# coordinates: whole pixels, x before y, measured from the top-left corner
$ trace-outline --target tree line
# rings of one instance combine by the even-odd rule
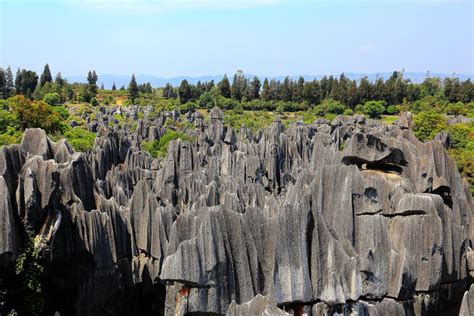
[[[98,80],[98,76],[95,70],[90,70],[87,75],[87,83],[74,83],[70,84],[65,78],[64,79],[59,71],[53,79],[48,63],[46,64],[43,71],[40,76],[33,70],[23,69],[18,68],[15,77],[9,65],[6,69],[0,68],[0,99],[5,99],[17,95],[22,95],[30,99],[40,100],[47,99],[53,100],[56,103],[63,103],[67,101],[73,102],[74,101],[89,102],[93,104],[97,104],[96,98],[99,88],[97,84]],[[128,96],[132,101],[138,97],[139,93],[153,93],[153,88],[149,82],[138,85],[133,74],[132,79],[127,89],[123,85],[119,90],[128,90]],[[115,83],[113,83],[112,90],[117,90]],[[99,89],[104,90],[103,83]]]
[[[302,76],[297,81],[287,77],[282,81],[265,78],[262,83],[258,77],[246,78],[240,70],[234,76],[231,84],[226,74],[216,86],[213,81],[203,83],[199,81],[196,85],[190,84],[187,80],[183,80],[178,88],[167,83],[163,90],[163,97],[168,98],[178,98],[182,104],[199,100],[203,94],[208,93],[215,87],[222,97],[232,99],[238,102],[250,102],[255,100],[268,101],[279,101],[300,103],[305,102],[311,105],[317,105],[327,98],[340,102],[349,108],[354,109],[359,104],[363,104],[369,101],[383,101],[388,105],[396,105],[405,102],[413,102],[428,96],[438,97],[452,103],[461,102],[467,103],[474,100],[474,85],[470,79],[462,81],[457,78],[447,78],[443,79],[428,76],[422,83],[418,84],[404,78],[402,72],[395,71],[387,80],[378,77],[373,83],[365,76],[359,82],[347,78],[343,72],[339,77],[325,76],[319,80],[306,81]]]

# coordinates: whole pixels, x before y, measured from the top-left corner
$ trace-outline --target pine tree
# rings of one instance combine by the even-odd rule
[[[5,94],[6,90],[6,75],[5,71],[1,68],[0,69],[0,99],[2,99],[7,98]]]
[[[113,82],[112,89],[114,92],[116,89],[116,87],[115,82]]]
[[[241,101],[245,91],[246,85],[246,80],[241,70],[238,70],[234,76],[233,81],[231,87],[231,97],[237,101]]]
[[[100,90],[105,90],[105,88],[103,83],[101,83]]]
[[[13,95],[14,93],[14,87],[15,89],[14,83],[13,74],[10,66],[9,65],[5,73],[6,78],[5,91],[6,89],[4,97],[9,97]]]
[[[372,87],[370,81],[369,81],[367,76],[366,76],[361,79],[361,80],[358,87],[358,92],[361,105],[372,99]]]
[[[89,71],[88,74],[87,78],[88,84],[88,91],[91,96],[91,97],[95,97],[97,94],[97,83],[98,77],[94,69],[93,72]]]
[[[264,81],[262,88],[262,91],[260,97],[263,101],[269,101],[270,99],[270,91],[269,82],[267,78],[265,78]]]
[[[44,67],[44,70],[40,77],[40,86],[42,87],[44,86],[46,82],[52,82],[52,76],[50,71],[49,66],[47,63]]]
[[[255,99],[259,99],[260,95],[261,83],[258,77],[256,75],[251,82],[250,95],[250,100]]]
[[[304,82],[305,84],[304,77],[300,76],[297,82],[295,90],[293,94],[293,100],[297,102],[301,102],[303,99]]]
[[[185,78],[181,83],[181,84],[178,90],[178,93],[181,104],[187,103],[187,102],[191,100],[192,96],[192,89],[187,80]]]
[[[226,98],[230,98],[231,96],[231,92],[230,83],[228,79],[226,74],[225,73],[223,78],[217,85],[219,89],[222,96]]]
[[[134,103],[136,98],[139,96],[139,91],[138,87],[134,74],[132,74],[132,77],[128,87],[128,91],[129,99]]]
[[[283,83],[283,84],[280,94],[281,101],[282,100],[287,102],[292,100],[292,92],[291,85],[292,83],[290,78],[288,77],[286,77]]]
[[[55,83],[61,88],[66,84],[65,79],[63,79],[61,74],[62,73],[58,72],[55,78]]]
[[[22,74],[19,68],[18,69],[16,73],[15,82],[16,95],[17,94],[21,94],[22,92]]]

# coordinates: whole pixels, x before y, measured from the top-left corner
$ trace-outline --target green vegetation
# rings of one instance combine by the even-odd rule
[[[87,83],[69,83],[58,73],[53,80],[48,64],[40,77],[32,70],[19,69],[15,78],[9,66],[6,70],[0,68],[0,100],[0,120],[0,145],[19,142],[25,127],[42,127],[54,140],[65,136],[76,150],[89,150],[93,144],[95,135],[85,130],[85,121],[81,116],[85,110],[93,120],[97,110],[93,107],[113,105],[125,107],[131,105],[154,106],[156,115],[161,110],[178,110],[182,114],[199,110],[207,120],[208,110],[216,106],[226,111],[225,123],[237,129],[245,125],[253,131],[266,127],[278,116],[286,127],[292,122],[301,121],[309,124],[321,117],[331,120],[338,115],[362,114],[375,119],[380,119],[386,124],[392,124],[402,112],[409,111],[415,114],[415,135],[422,141],[431,140],[440,130],[447,130],[450,134],[453,147],[450,152],[455,159],[462,174],[472,183],[473,176],[472,157],[472,126],[468,124],[447,125],[447,115],[461,115],[474,118],[474,85],[470,80],[462,81],[456,78],[439,79],[428,76],[422,83],[418,84],[406,80],[401,72],[395,72],[386,80],[379,78],[373,83],[366,77],[357,82],[348,78],[343,73],[339,76],[326,76],[318,80],[307,81],[301,77],[296,80],[288,77],[281,81],[265,78],[261,81],[258,77],[246,78],[242,71],[238,71],[230,82],[226,74],[220,82],[209,81],[192,84],[185,79],[177,88],[168,83],[162,88],[152,88],[150,83],[137,83],[133,74],[127,90],[123,85],[118,90],[114,83],[112,90],[98,89],[96,72],[92,69],[87,75]],[[187,137],[179,132],[171,132],[158,142],[146,143],[142,145],[155,156],[164,156],[169,139]],[[184,121],[177,122],[166,120],[165,125],[177,131],[183,131],[192,126]],[[136,128],[137,123],[121,115],[115,115],[119,125],[127,123]],[[66,122],[74,121],[80,126],[72,129]],[[138,111],[138,118],[143,119],[143,113]]]
[[[471,192],[474,196],[474,122],[467,124],[459,123],[448,126],[447,131],[449,132],[451,143],[451,148],[450,153],[457,163],[458,169],[462,176],[466,178],[470,185]]]
[[[422,141],[432,140],[436,134],[442,130],[446,130],[447,126],[445,117],[441,114],[434,111],[430,111],[426,112],[422,112],[414,116],[414,121],[415,125],[414,128],[415,136]]]
[[[362,107],[362,112],[370,117],[370,118],[375,119],[379,119],[386,111],[385,105],[385,101],[367,101]]]
[[[149,142],[142,142],[142,149],[150,153],[155,158],[161,157],[165,157],[167,153],[169,143],[173,140],[180,139],[186,141],[192,141],[193,138],[183,133],[171,130],[167,130],[167,131],[157,142],[157,140]]]
[[[0,292],[0,313],[7,315],[41,315],[43,310],[44,300],[42,293],[42,282],[44,267],[43,261],[38,252],[34,247],[33,241],[29,240],[23,248],[18,254],[15,262],[15,266],[0,272],[3,285],[4,291]]]
[[[87,151],[92,149],[96,136],[96,134],[88,131],[81,127],[75,127],[70,129],[64,133],[64,135],[69,143],[75,150],[83,152]]]

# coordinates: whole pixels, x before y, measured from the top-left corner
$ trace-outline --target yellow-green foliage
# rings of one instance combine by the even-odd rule
[[[162,157],[166,156],[168,148],[169,143],[173,140],[180,139],[186,141],[192,141],[193,138],[183,133],[169,130],[157,141],[157,140],[149,142],[142,142],[141,146],[143,150],[148,151],[154,158]]]
[[[96,134],[88,131],[81,127],[75,127],[68,130],[64,135],[69,143],[75,150],[83,152],[87,151],[92,149],[96,136]]]
[[[446,124],[446,120],[443,114],[438,113],[434,111],[429,111],[427,112],[421,112],[414,116],[414,124],[415,122],[414,130],[415,134],[421,141],[425,141],[433,139],[436,134],[442,130],[446,130],[447,126]]]
[[[382,116],[381,120],[384,124],[389,125],[393,124],[399,117],[400,116],[394,115],[385,115],[383,116]]]
[[[469,124],[464,124],[462,123],[450,125],[447,129],[450,135],[452,149],[450,151],[451,156],[455,159],[460,173],[469,182],[471,191],[474,195],[474,121]]]

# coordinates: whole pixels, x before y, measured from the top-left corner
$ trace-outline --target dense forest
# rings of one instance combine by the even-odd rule
[[[133,74],[128,87],[116,87],[115,83],[110,90],[105,90],[95,70],[88,71],[86,83],[70,83],[59,73],[53,77],[49,65],[45,65],[43,72],[39,75],[32,70],[17,69],[15,77],[10,67],[0,70],[0,106],[0,144],[9,144],[19,142],[23,131],[29,127],[41,127],[56,138],[65,137],[82,151],[92,146],[95,135],[81,124],[81,112],[94,112],[94,108],[102,106],[127,106],[131,105],[152,106],[158,109],[177,110],[183,115],[190,111],[201,110],[205,115],[207,110],[216,106],[226,110],[226,123],[234,127],[244,124],[254,130],[267,126],[271,123],[275,115],[279,115],[285,124],[299,120],[309,124],[319,117],[332,119],[337,115],[348,115],[361,114],[374,119],[381,119],[388,124],[397,119],[398,114],[409,111],[415,114],[414,132],[421,141],[431,140],[438,132],[445,130],[449,132],[451,153],[456,160],[461,173],[474,183],[474,83],[469,80],[462,81],[455,77],[442,79],[428,75],[422,83],[414,83],[403,77],[403,72],[394,71],[388,79],[378,78],[372,83],[366,76],[357,82],[349,79],[343,74],[338,77],[326,76],[319,80],[305,81],[303,77],[293,80],[287,77],[282,81],[259,77],[247,78],[242,71],[236,71],[231,82],[225,74],[222,80],[216,83],[212,81],[193,84],[184,79],[178,87],[167,84],[163,87],[152,87],[150,83],[138,83]],[[119,115],[116,120],[126,121]]]

